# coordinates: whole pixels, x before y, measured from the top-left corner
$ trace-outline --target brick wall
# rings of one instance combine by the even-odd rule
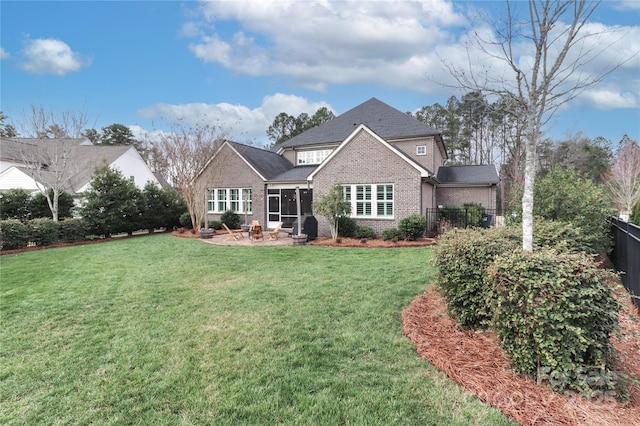
[[[496,186],[486,187],[438,187],[436,193],[437,205],[442,205],[446,207],[454,207],[463,205],[465,203],[481,203],[485,208],[492,209],[496,209]]]
[[[391,144],[434,173],[436,172],[438,167],[442,164],[442,157],[435,143],[434,137],[424,137],[422,138],[411,139],[391,142]],[[426,150],[425,155],[417,155],[416,150],[418,146],[425,146]]]
[[[394,219],[357,219],[358,224],[372,227],[379,235],[383,229],[397,226],[399,220],[412,214],[421,214],[423,209],[422,204],[423,189],[422,189],[420,172],[406,162],[381,143],[371,134],[363,130],[347,143],[337,155],[327,163],[323,167],[315,176],[313,182],[314,199],[327,193],[334,183],[349,184],[394,184]],[[318,231],[320,236],[330,236],[330,227],[324,218],[318,217]]]
[[[240,158],[232,149],[225,145],[198,178],[205,181],[207,189],[222,188],[252,188],[252,208],[253,214],[246,215],[249,222],[254,219],[258,220],[262,223],[265,223],[266,217],[265,209],[266,198],[264,182],[245,161]],[[207,213],[207,221],[215,220],[219,220],[221,214],[211,214]],[[241,214],[241,221],[244,222],[244,214]],[[207,203],[206,199],[202,201]]]

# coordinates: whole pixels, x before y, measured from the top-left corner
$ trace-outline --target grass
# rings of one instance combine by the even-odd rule
[[[400,424],[492,425],[513,424],[500,413],[468,394],[416,355],[413,345],[402,333],[400,311],[428,286],[432,271],[428,263],[430,248],[392,249],[349,249],[314,247],[238,247],[209,245],[200,241],[162,235],[1,256],[0,278],[0,424],[152,424],[156,425],[247,424]]]

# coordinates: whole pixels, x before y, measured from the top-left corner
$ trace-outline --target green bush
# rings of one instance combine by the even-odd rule
[[[486,209],[479,203],[465,203],[459,207],[446,207],[438,211],[441,217],[445,219],[454,226],[475,227],[480,227],[482,224],[482,219]]]
[[[615,359],[615,352],[609,338],[617,330],[617,312],[619,307],[606,282],[611,273],[598,267],[589,255],[582,254],[560,253],[552,250],[540,249],[532,253],[518,250],[499,256],[489,268],[487,282],[493,291],[492,308],[494,315],[492,326],[500,338],[502,347],[510,358],[516,372],[530,375],[558,390],[571,389],[588,392],[614,390],[617,385],[613,370]]]
[[[358,226],[356,220],[350,217],[346,216],[340,216],[338,220],[338,235],[345,238],[350,238],[354,237]]]
[[[402,238],[402,234],[399,229],[395,228],[387,228],[382,231],[382,232],[381,236],[382,240],[387,241],[392,240],[397,241],[401,239]]]
[[[630,217],[630,222],[636,225],[640,226],[640,199],[639,199],[633,204]]]
[[[181,214],[179,218],[179,222],[181,226],[187,229],[192,229],[193,227],[191,217],[189,212],[186,212]]]
[[[222,222],[217,220],[213,220],[208,222],[208,227],[211,229],[217,230],[221,230],[223,227]]]
[[[39,218],[41,217],[52,218],[53,216],[46,197],[43,193],[39,192],[33,196],[30,201],[29,207],[31,211],[31,218]],[[65,191],[61,190],[58,197],[58,218],[61,219],[69,217],[73,217],[73,212],[75,208],[74,200],[72,195]],[[52,200],[55,193],[53,189],[49,189],[48,192]]]
[[[0,199],[0,220],[16,219],[25,224],[31,217],[31,213],[30,209],[31,197],[30,193],[23,189],[9,189],[1,194]]]
[[[594,184],[591,180],[581,177],[579,173],[573,170],[566,171],[552,170],[542,178],[536,179],[534,191],[534,215],[552,220],[568,222],[589,234],[591,239],[589,252],[598,254],[608,251],[611,246],[612,239],[606,218],[609,213],[610,201],[602,186]],[[521,211],[521,191],[514,191],[511,206],[516,211]],[[513,221],[521,221],[519,214]]]
[[[29,238],[27,226],[17,219],[9,219],[0,221],[0,247],[4,250],[19,249],[27,246]]]
[[[70,243],[85,240],[87,235],[87,226],[85,220],[80,218],[70,218],[59,222],[59,240],[65,242]]]
[[[59,225],[50,218],[41,217],[28,221],[29,238],[31,242],[35,243],[36,246],[47,246],[53,244],[58,240],[59,232]]]
[[[534,238],[533,242],[535,247],[545,247],[554,249],[561,252],[566,252],[577,253],[582,252],[592,254],[597,254],[594,248],[597,244],[595,240],[596,236],[593,234],[584,232],[581,228],[569,222],[563,221],[548,220],[540,218],[534,218]]]
[[[376,238],[376,234],[372,227],[364,226],[357,226],[354,236],[358,239],[374,239]]]
[[[226,210],[222,215],[221,214],[220,221],[225,224],[231,229],[236,229],[240,228],[241,220],[239,215],[234,212],[230,210]]]
[[[444,234],[439,243],[434,249],[434,263],[437,269],[437,282],[447,303],[449,312],[462,326],[470,328],[485,328],[489,326],[492,313],[488,307],[489,289],[485,282],[487,268],[494,260],[495,256],[508,251],[517,250],[521,243],[515,236],[514,230],[506,228],[492,228],[488,229],[470,228],[468,229],[454,229]]]
[[[399,223],[398,228],[403,235],[404,239],[413,241],[424,236],[426,230],[427,224],[426,219],[424,216],[416,214],[401,219]]]

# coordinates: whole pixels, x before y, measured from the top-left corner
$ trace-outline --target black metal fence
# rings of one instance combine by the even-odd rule
[[[455,228],[482,227],[487,228],[491,226],[504,224],[504,218],[502,210],[490,209],[486,209],[481,207],[455,208],[444,207],[442,208],[430,208],[426,210],[427,228],[428,232],[434,234],[441,234],[450,229]]]
[[[612,226],[611,227],[614,238],[614,248],[611,257],[611,259],[617,271],[621,272],[621,278],[624,285],[631,294],[636,296],[640,296],[640,227],[630,223],[623,221],[615,217],[611,216],[607,219]],[[634,303],[640,310],[640,298],[634,297]]]

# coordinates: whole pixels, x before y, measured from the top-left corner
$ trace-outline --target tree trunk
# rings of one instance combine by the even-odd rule
[[[534,195],[534,187],[536,172],[536,148],[538,137],[538,128],[534,114],[535,109],[530,109],[527,119],[527,127],[525,145],[525,166],[524,187],[522,201],[522,247],[524,251],[533,251],[533,217]]]

